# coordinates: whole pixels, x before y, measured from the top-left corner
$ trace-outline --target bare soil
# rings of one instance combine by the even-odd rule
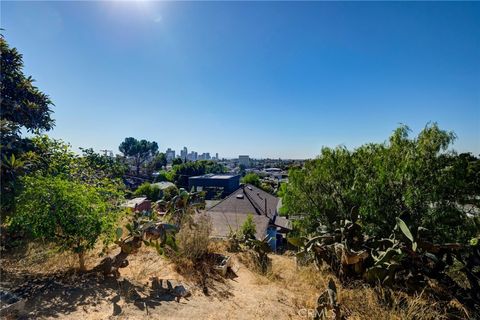
[[[22,270],[16,270],[7,264],[2,265],[2,285],[11,287],[12,291],[26,299],[25,313],[20,317],[26,319],[191,319],[299,319],[298,309],[293,302],[295,295],[282,288],[277,282],[262,281],[260,276],[249,270],[234,257],[233,269],[224,281],[211,281],[207,293],[175,272],[172,263],[147,249],[143,249],[137,254],[129,257],[129,266],[121,270],[121,279],[105,278],[101,275],[90,273],[80,274],[72,269],[66,271],[62,270],[29,274]],[[192,293],[189,297],[177,299],[173,294],[159,294],[152,287],[152,281],[155,277],[165,282],[169,280],[173,285],[183,285]],[[294,263],[292,258],[275,256],[274,260],[284,260],[288,263]]]

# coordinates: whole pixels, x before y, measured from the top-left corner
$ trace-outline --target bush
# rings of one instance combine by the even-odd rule
[[[117,206],[119,195],[114,193],[110,190],[96,186],[92,186],[78,181],[73,181],[60,177],[52,177],[32,176],[34,177],[23,177],[24,189],[17,198],[17,209],[16,214],[13,218],[11,226],[14,230],[25,230],[34,238],[38,238],[53,243],[63,250],[69,250],[77,254],[79,258],[80,269],[85,271],[85,255],[86,251],[93,249],[98,239],[103,238],[106,244],[113,239],[118,210]]]
[[[194,263],[202,259],[208,253],[208,249],[210,242],[210,237],[212,229],[210,218],[205,215],[200,215],[196,221],[188,221],[183,224],[177,236],[178,254],[179,257],[189,260]]]
[[[137,188],[133,194],[138,197],[139,196],[146,196],[148,200],[155,201],[159,200],[162,196],[162,192],[158,186],[153,185],[148,182],[145,182]]]
[[[435,242],[460,242],[464,243],[477,233],[472,219],[468,217],[464,205],[479,206],[478,196],[480,189],[477,181],[480,170],[479,160],[470,155],[458,155],[447,150],[455,138],[453,133],[441,130],[434,124],[428,126],[415,138],[408,138],[409,128],[404,126],[395,130],[388,143],[376,144],[366,144],[352,151],[344,147],[330,148],[323,148],[319,157],[306,162],[304,168],[290,170],[288,183],[282,199],[284,213],[296,214],[300,212],[305,213],[304,218],[300,220],[302,231],[306,234],[314,233],[323,225],[329,228],[334,228],[343,220],[355,220],[358,216],[366,233],[370,236],[388,237],[396,222],[396,218],[400,217],[410,226],[414,233],[421,227],[429,230]]]
[[[257,187],[260,187],[261,183],[260,179],[258,175],[254,173],[247,173],[241,180],[241,182],[245,184],[249,184],[253,185]]]
[[[240,229],[241,237],[242,235],[244,239],[255,239],[256,230],[256,226],[254,221],[253,220],[253,214],[248,214],[247,218],[242,225]]]
[[[162,200],[167,201],[171,201],[175,196],[179,195],[179,191],[177,187],[175,186],[171,186],[166,188],[163,190],[163,196]]]

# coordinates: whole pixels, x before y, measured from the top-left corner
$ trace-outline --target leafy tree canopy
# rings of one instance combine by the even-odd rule
[[[345,147],[323,148],[320,156],[316,159],[306,162],[304,168],[291,170],[289,174],[289,183],[283,191],[284,213],[305,215],[300,225],[305,233],[315,232],[321,225],[333,227],[339,224],[340,220],[354,220],[358,215],[364,228],[369,234],[387,237],[396,223],[396,218],[400,217],[415,231],[419,226],[430,230],[432,238],[441,241],[465,241],[476,233],[472,219],[468,217],[466,204],[479,205],[480,184],[478,184],[479,170],[479,160],[470,155],[460,155],[446,151],[455,139],[455,134],[440,129],[435,123],[427,126],[416,138],[409,138],[409,127],[402,126],[395,130],[388,143],[378,144],[366,144],[353,151],[349,151]]]
[[[144,196],[148,199],[152,201],[156,201],[162,198],[162,192],[160,188],[159,187],[148,182],[145,182],[138,187],[133,194],[136,196]]]
[[[241,180],[241,182],[245,184],[250,184],[255,186],[260,187],[261,183],[260,178],[257,174],[253,173],[247,173]]]
[[[157,153],[153,159],[149,164],[152,169],[152,171],[157,171],[161,170],[166,167],[167,163],[167,161],[165,153]]]
[[[113,196],[111,189],[106,189],[102,186],[94,186],[75,180],[70,180],[62,176],[47,176],[35,175],[22,178],[24,187],[17,199],[17,209],[12,221],[12,227],[29,232],[31,236],[49,241],[57,245],[64,250],[70,250],[78,254],[81,271],[85,269],[85,263],[84,256],[86,251],[92,249],[99,238],[103,237],[106,242],[113,239],[117,214],[116,216],[120,195]]]
[[[245,239],[255,239],[256,237],[256,227],[255,223],[253,219],[253,214],[248,214],[246,219],[242,225],[240,229],[240,233],[244,238]]]
[[[183,162],[181,158],[175,158],[174,160],[173,158],[172,165],[181,165]]]
[[[26,76],[23,72],[23,62],[22,55],[14,48],[10,48],[2,34],[0,37],[0,47],[1,53],[0,66],[2,71],[0,78],[0,88],[2,95],[0,102],[0,113],[2,137],[2,144],[5,148],[5,142],[12,142],[3,140],[7,137],[17,136],[23,127],[30,132],[38,132],[42,130],[49,130],[54,126],[54,121],[51,117],[52,111],[49,106],[53,105],[49,97],[33,85],[34,80],[30,76]]]
[[[136,174],[139,175],[141,167],[146,161],[151,159],[157,154],[158,148],[158,144],[153,141],[151,142],[144,139],[138,140],[132,137],[128,137],[119,145],[119,151],[123,153],[124,156],[132,160],[136,168]]]
[[[53,104],[48,96],[33,85],[34,81],[31,76],[25,75],[23,71],[23,62],[22,55],[14,48],[10,47],[4,37],[0,33],[0,90],[1,94],[0,101],[0,131],[1,139],[0,143],[1,195],[1,209],[4,214],[10,214],[14,209],[14,198],[18,188],[18,178],[23,172],[23,164],[22,155],[32,148],[29,139],[21,139],[21,130],[33,133],[51,129],[54,125],[54,121],[51,116],[53,112],[50,108]]]

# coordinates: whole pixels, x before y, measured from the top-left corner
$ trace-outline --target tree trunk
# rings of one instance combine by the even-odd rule
[[[80,271],[86,271],[85,260],[85,252],[80,252],[78,253],[79,261]]]

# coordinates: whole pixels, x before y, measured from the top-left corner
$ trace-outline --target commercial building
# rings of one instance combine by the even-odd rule
[[[222,197],[226,196],[230,194],[238,188],[240,184],[240,175],[228,174],[208,174],[200,176],[189,177],[188,181],[189,189],[193,189],[196,191],[207,191],[207,199],[213,197],[213,194],[221,192]]]

